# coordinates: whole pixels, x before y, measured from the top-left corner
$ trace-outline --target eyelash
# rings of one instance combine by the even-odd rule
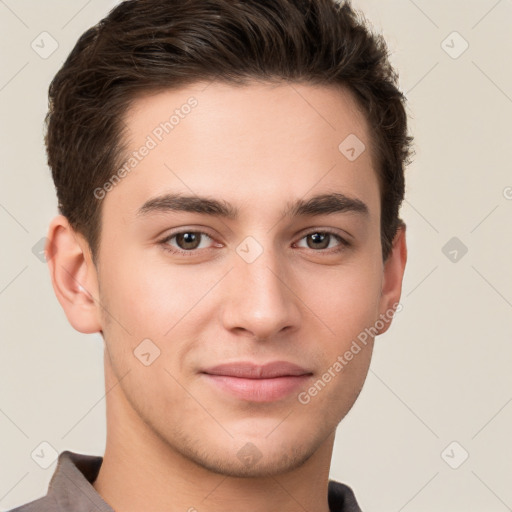
[[[206,232],[190,230],[185,230],[176,232],[169,235],[159,242],[164,250],[172,254],[188,256],[195,256],[200,249],[192,249],[188,251],[169,246],[168,242],[180,234],[189,233],[204,235],[212,240],[214,239]],[[340,244],[336,249],[322,249],[318,250],[310,249],[314,252],[332,254],[341,252],[353,245],[336,233],[329,230],[314,230],[302,236],[300,239],[301,240],[312,234],[327,234],[335,238]]]

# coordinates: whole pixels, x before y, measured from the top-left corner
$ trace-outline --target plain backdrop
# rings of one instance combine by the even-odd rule
[[[408,261],[401,300],[403,307],[387,333],[377,338],[373,361],[364,389],[354,407],[339,426],[330,477],[351,485],[364,511],[468,511],[497,512],[512,510],[512,269],[512,0],[354,0],[354,4],[387,40],[406,96],[416,154],[406,173],[407,191],[401,215],[407,223]],[[2,243],[0,281],[1,334],[0,386],[0,512],[44,495],[56,463],[43,470],[30,456],[43,443],[48,443],[58,452],[69,450],[103,456],[106,431],[101,336],[79,334],[69,324],[53,292],[46,264],[37,252],[52,217],[57,214],[56,199],[42,143],[48,85],[80,35],[117,4],[113,1],[4,0],[0,2],[0,37],[2,56],[0,69],[1,149],[0,224]],[[34,43],[46,37],[44,49]]]

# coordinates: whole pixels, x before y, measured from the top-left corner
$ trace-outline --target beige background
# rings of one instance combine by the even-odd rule
[[[364,511],[512,511],[512,342],[512,0],[392,0],[353,0],[388,40],[408,103],[412,132],[416,139],[416,157],[407,172],[407,192],[402,214],[408,226],[409,257],[402,297],[403,307],[388,333],[378,338],[372,367],[360,399],[339,427],[330,477],[351,484]],[[105,15],[116,2],[110,1],[0,0],[0,31],[2,58],[0,69],[1,151],[0,225],[2,241],[2,261],[0,278],[1,338],[0,380],[0,512],[45,494],[55,463],[44,470],[33,461],[30,454],[45,441],[59,451],[68,450],[103,455],[105,439],[105,410],[101,337],[76,333],[67,321],[53,293],[46,265],[31,250],[46,233],[49,221],[56,213],[56,201],[43,147],[43,119],[47,108],[47,86],[81,33]],[[45,30],[59,43],[56,52],[43,59],[30,45]],[[454,263],[445,244],[455,236],[469,251]],[[470,457],[456,469],[449,467],[460,463],[466,451]],[[467,41],[469,48],[458,56]]]

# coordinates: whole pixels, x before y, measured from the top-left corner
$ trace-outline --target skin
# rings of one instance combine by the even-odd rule
[[[136,98],[126,116],[128,148],[137,150],[156,126],[193,95],[199,103],[103,200],[101,240],[97,267],[93,264],[87,242],[60,215],[53,219],[48,232],[47,256],[55,292],[73,328],[84,333],[102,332],[105,342],[105,372],[107,415],[107,442],[103,463],[93,487],[116,511],[165,510],[169,512],[191,510],[214,512],[229,510],[294,512],[301,510],[328,512],[327,486],[336,428],[353,405],[362,388],[370,364],[373,339],[306,405],[297,400],[298,391],[274,402],[260,403],[236,398],[213,387],[199,372],[209,366],[240,360],[262,363],[279,359],[294,362],[314,373],[303,389],[308,389],[351,345],[355,338],[399,302],[407,254],[404,227],[397,232],[390,257],[383,263],[380,236],[380,195],[367,122],[348,90],[306,85],[252,83],[241,87],[213,82]],[[137,210],[149,199],[167,192],[206,196],[231,203],[240,213],[236,220],[193,212],[161,211],[137,216]],[[282,216],[285,203],[335,191],[360,200],[368,206],[368,215],[349,211],[311,216]],[[164,248],[188,250],[178,238],[161,241],[178,230],[208,233],[191,255],[172,254]],[[366,150],[354,161],[349,161],[337,147],[352,132],[366,144]],[[146,338],[159,348],[161,354],[147,367],[132,352]],[[263,252],[250,264],[235,251],[248,235],[258,241]],[[257,463],[243,464],[236,454],[250,442],[261,456]],[[333,236],[323,245],[308,235],[329,230],[352,242],[346,248]],[[389,329],[388,321],[378,334]]]

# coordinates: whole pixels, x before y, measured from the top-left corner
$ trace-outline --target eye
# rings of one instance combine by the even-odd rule
[[[160,241],[160,245],[168,252],[180,255],[192,256],[197,253],[199,249],[207,249],[213,247],[213,238],[206,233],[201,231],[187,230],[172,233]],[[336,233],[329,231],[325,231],[316,230],[302,237],[299,241],[306,240],[306,248],[315,250],[317,252],[338,253],[351,246],[351,243],[346,240]],[[301,247],[298,243],[294,245]],[[222,244],[217,244],[217,246],[222,246]]]
[[[167,251],[173,253],[191,255],[198,249],[208,248],[208,244],[205,248],[204,242],[205,240],[214,241],[206,232],[188,230],[186,231],[177,232],[168,236],[160,242],[163,248]]]
[[[349,242],[337,234],[329,231],[314,231],[305,236],[300,240],[306,240],[307,248],[322,251],[326,249],[335,249],[328,252],[339,252],[352,245]],[[332,242],[338,242],[338,244],[332,244]]]

